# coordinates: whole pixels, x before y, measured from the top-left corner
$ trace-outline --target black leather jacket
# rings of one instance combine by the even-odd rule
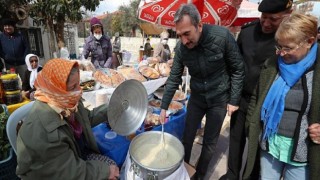
[[[204,25],[198,45],[192,49],[189,49],[180,42],[177,43],[173,65],[171,72],[166,84],[166,90],[163,97],[161,108],[163,109],[167,109],[175,92],[178,88],[181,81],[181,77],[185,66],[188,67],[191,78],[191,82],[190,84],[192,96],[197,96],[202,99],[205,99],[208,105],[209,106],[225,102],[234,105],[238,105],[239,103],[243,84],[244,74],[244,68],[243,59],[240,53],[234,38],[227,29],[219,26]]]

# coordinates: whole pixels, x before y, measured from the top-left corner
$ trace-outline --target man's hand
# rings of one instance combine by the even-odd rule
[[[308,129],[309,131],[309,135],[312,141],[316,144],[320,144],[320,125],[319,123],[315,123],[311,125],[310,125]]]
[[[227,107],[228,116],[230,116],[236,111],[239,109],[239,106],[234,106],[230,104],[228,104]]]
[[[165,123],[166,117],[166,110],[162,109],[161,108],[160,117],[159,115],[160,121],[160,123],[163,124]]]
[[[167,63],[171,68],[173,64],[173,59],[171,59],[167,61]]]
[[[115,165],[110,165],[109,168],[110,176],[109,174],[108,180],[118,180],[119,178],[119,168]]]

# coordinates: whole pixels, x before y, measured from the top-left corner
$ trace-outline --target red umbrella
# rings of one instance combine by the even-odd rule
[[[237,6],[239,6],[242,0],[152,0],[142,0],[139,7],[138,11],[138,15],[139,19],[152,23],[158,24],[167,27],[173,27],[175,26],[173,21],[175,12],[180,6],[180,5],[188,3],[192,3],[196,5],[202,17],[202,22],[208,24],[213,24],[225,26],[230,26],[236,18],[237,14]]]

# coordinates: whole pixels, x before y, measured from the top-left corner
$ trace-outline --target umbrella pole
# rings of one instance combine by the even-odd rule
[[[142,44],[144,47],[144,40],[145,36],[144,38],[145,34],[143,30],[143,44]]]

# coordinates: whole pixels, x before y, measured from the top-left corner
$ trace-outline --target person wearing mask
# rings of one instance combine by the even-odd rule
[[[171,59],[171,52],[169,47],[167,43],[168,43],[169,33],[165,31],[160,34],[160,43],[157,44],[155,48],[153,56],[154,61],[159,62],[161,63],[166,62]]]
[[[319,90],[320,84],[320,50],[319,45],[316,41],[317,31],[317,18],[313,16],[296,13],[292,13],[291,15],[284,18],[275,34],[276,46],[275,51],[276,55],[267,60],[263,65],[257,85],[251,97],[247,115],[246,126],[248,129],[248,150],[247,165],[245,170],[243,179],[247,179],[253,170],[254,163],[256,158],[260,158],[261,174],[261,180],[279,179],[290,180],[317,180],[320,176],[320,119],[319,121],[320,94]],[[260,156],[256,157],[257,151],[260,151]]]
[[[261,68],[268,57],[275,55],[275,45],[276,43],[274,37],[276,31],[283,18],[291,14],[292,10],[292,0],[264,0],[259,4],[258,9],[261,13],[260,20],[249,23],[243,26],[238,37],[237,41],[241,54],[243,55],[245,67],[245,72],[244,87],[242,92],[239,110],[232,115],[230,121],[230,135],[227,173],[220,178],[220,180],[238,180],[242,175],[240,174],[242,162],[242,158],[246,141],[245,124],[246,117],[249,101],[258,80]],[[252,179],[259,179],[259,162],[258,160],[252,175]]]
[[[28,41],[22,34],[16,31],[16,22],[12,19],[3,19],[2,23],[4,28],[3,31],[4,32],[0,34],[0,58],[4,59],[6,71],[12,68],[14,68],[15,72],[19,75],[23,83],[24,79],[24,74],[27,68],[26,64],[25,63],[25,58],[28,53],[30,53],[30,49]]]
[[[146,42],[144,46],[144,54],[146,58],[153,56],[152,55],[152,47],[150,43],[150,38],[148,38],[147,37]]]
[[[68,61],[61,59],[53,59],[48,61],[40,72],[39,72],[34,84],[36,88],[35,97],[35,101],[18,132],[17,139],[17,165],[16,173],[22,179],[27,180],[42,179],[95,180],[117,180],[119,176],[119,170],[114,161],[106,156],[101,155],[97,145],[91,128],[100,123],[107,121],[107,104],[96,107],[91,111],[85,108],[81,100],[82,91],[80,87],[80,81],[79,66],[76,61]]]
[[[34,91],[36,90],[34,86],[34,83],[38,73],[39,72],[42,70],[42,66],[39,65],[39,58],[37,55],[33,54],[28,54],[25,59],[26,65],[27,65],[27,69],[24,76],[25,81],[23,81],[22,86],[22,94],[24,94],[24,96],[32,100],[34,100],[33,95]]]
[[[86,38],[82,54],[85,59],[87,59],[91,53],[91,61],[95,67],[96,68],[111,68],[112,62],[112,46],[109,37],[105,35],[103,30],[103,26],[101,22],[98,18],[94,17],[90,20],[91,30],[91,34],[90,36]]]
[[[235,40],[230,32],[225,27],[208,25],[201,22],[200,14],[197,9],[193,4],[183,4],[176,12],[174,18],[176,33],[180,40],[177,42],[173,64],[171,71],[166,83],[165,90],[161,103],[160,122],[164,123],[166,116],[168,107],[175,93],[182,81],[181,77],[185,66],[188,68],[191,78],[190,84],[191,92],[188,102],[187,111],[182,142],[184,146],[185,154],[184,158],[185,162],[189,163],[193,144],[197,130],[204,116],[206,116],[206,121],[204,129],[203,144],[199,160],[196,167],[195,180],[204,179],[208,168],[209,163],[214,153],[220,132],[226,113],[230,116],[238,109],[244,76],[244,69],[243,60]]]
[[[112,44],[112,51],[113,49],[112,58],[113,56],[112,68],[115,69],[120,65],[122,61],[120,55],[121,46],[121,42],[119,32],[116,32],[115,34],[115,38]]]

